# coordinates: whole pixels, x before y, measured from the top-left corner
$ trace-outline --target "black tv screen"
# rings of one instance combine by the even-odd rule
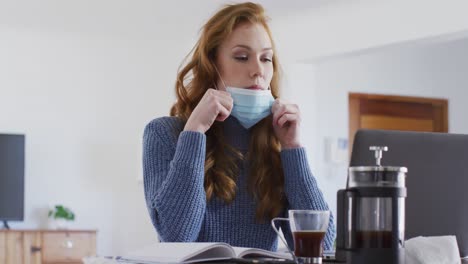
[[[24,221],[24,184],[25,144],[25,135],[0,134],[0,221]]]

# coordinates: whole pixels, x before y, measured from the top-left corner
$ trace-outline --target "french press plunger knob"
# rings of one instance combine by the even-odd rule
[[[388,151],[388,147],[386,146],[370,146],[368,150],[375,151],[376,164],[377,166],[381,166],[382,152],[384,151]]]

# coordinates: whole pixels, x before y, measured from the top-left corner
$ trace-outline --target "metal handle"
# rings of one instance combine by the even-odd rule
[[[337,249],[344,250],[348,250],[353,248],[355,244],[355,237],[354,232],[356,229],[356,221],[354,221],[354,217],[356,217],[356,210],[355,201],[356,195],[355,191],[344,189],[346,190],[339,190],[337,196],[337,232],[336,245]]]
[[[67,240],[62,243],[62,247],[69,249],[72,249],[74,246],[74,244],[72,240],[69,239]]]
[[[30,249],[31,253],[34,253],[39,252],[43,249],[41,247],[33,246],[32,245]]]
[[[273,218],[271,221],[271,225],[274,230],[280,238],[284,244],[285,244],[295,263],[297,263],[297,260],[294,254],[287,243],[280,234],[278,229],[276,227],[274,223],[274,221],[288,221],[289,223],[289,219],[287,218],[282,218],[276,217],[278,218]]]

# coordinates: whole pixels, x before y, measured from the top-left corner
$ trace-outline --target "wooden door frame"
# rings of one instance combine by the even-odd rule
[[[360,127],[360,100],[363,99],[374,100],[378,100],[392,102],[402,102],[419,103],[430,104],[434,107],[440,107],[442,110],[442,116],[438,117],[443,120],[441,132],[448,132],[448,99],[443,99],[420,97],[405,96],[385,95],[375,94],[353,93],[350,92],[348,96],[349,116],[349,152],[351,153],[352,148],[354,139],[354,135]]]

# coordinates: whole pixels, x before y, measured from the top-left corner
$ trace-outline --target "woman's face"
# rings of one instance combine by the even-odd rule
[[[252,89],[268,89],[273,76],[273,62],[272,64],[273,53],[272,44],[269,36],[262,24],[242,23],[237,26],[227,39],[222,42],[218,50],[216,63],[222,79],[225,82],[219,81],[217,85],[220,90],[225,90],[225,85],[239,88]]]

